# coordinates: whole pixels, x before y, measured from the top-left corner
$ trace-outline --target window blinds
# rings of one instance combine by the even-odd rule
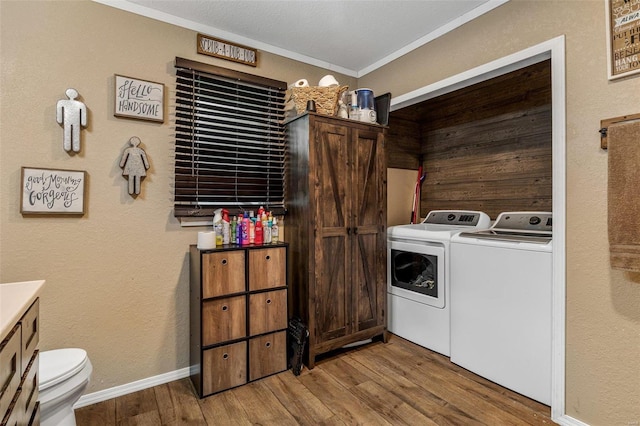
[[[176,82],[176,99],[175,188],[174,192],[175,216],[211,216],[214,209],[223,207],[228,209],[234,214],[243,210],[256,210],[260,205],[281,214],[284,210],[285,144],[283,121],[286,83],[182,59],[176,58],[177,77]]]

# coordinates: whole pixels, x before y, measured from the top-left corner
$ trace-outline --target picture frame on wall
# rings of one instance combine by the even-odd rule
[[[21,214],[25,215],[34,214],[56,214],[85,215],[85,196],[87,175],[86,171],[55,169],[43,168],[21,167]]]
[[[114,116],[124,118],[129,118],[164,123],[164,84],[115,74],[114,77],[115,82],[114,86],[115,90],[114,99]]]
[[[604,0],[606,9],[607,31],[607,48],[608,76],[609,80],[620,78],[640,73],[640,1],[632,0]]]

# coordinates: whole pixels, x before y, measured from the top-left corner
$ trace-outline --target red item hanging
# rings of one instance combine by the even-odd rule
[[[412,224],[417,223],[420,213],[420,188],[422,180],[424,179],[423,174],[423,169],[422,165],[419,167],[416,181],[414,191],[411,219],[410,223]]]

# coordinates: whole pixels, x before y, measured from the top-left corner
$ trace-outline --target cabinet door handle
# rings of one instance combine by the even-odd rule
[[[270,348],[271,346],[271,342],[266,342],[265,345],[266,348]]]
[[[9,386],[16,374],[18,370],[17,353],[14,353],[11,359],[10,366],[11,364],[11,373],[8,377],[6,381],[2,386],[0,389],[1,390],[3,395],[5,391]]]
[[[228,353],[224,353],[222,357],[224,360],[228,359],[229,357]]]
[[[227,311],[229,309],[227,305],[223,305],[222,307],[222,311]]]
[[[351,228],[349,227],[347,227],[347,235],[351,235]]]
[[[271,302],[271,299],[267,299],[266,302],[267,304],[271,304],[272,300]]]
[[[221,263],[223,264],[221,265],[227,265],[228,262],[227,259],[222,259]]]
[[[265,258],[268,262],[271,258],[271,256],[270,255],[266,255]]]
[[[358,233],[358,228],[356,227],[354,227],[354,235],[357,235]]]

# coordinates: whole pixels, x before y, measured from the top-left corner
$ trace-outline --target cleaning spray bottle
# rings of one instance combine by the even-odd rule
[[[223,237],[222,232],[223,234],[222,217],[222,209],[216,209],[214,212],[213,227],[214,227],[216,246],[222,246]]]

